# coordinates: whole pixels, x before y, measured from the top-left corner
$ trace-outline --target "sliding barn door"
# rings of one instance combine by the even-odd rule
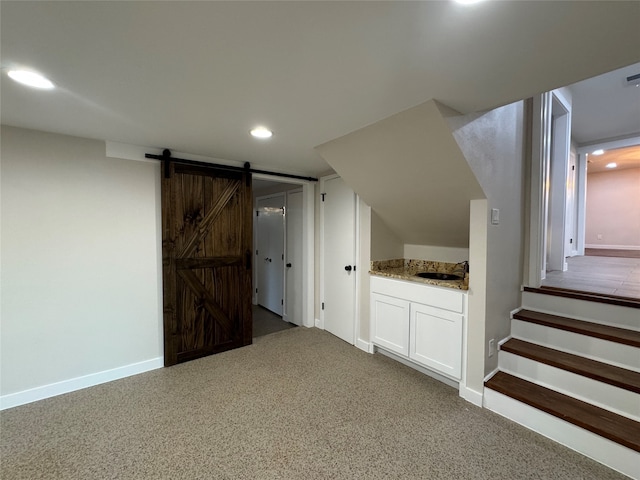
[[[250,173],[228,171],[172,163],[164,171],[162,186],[164,336],[164,359],[167,366],[250,344],[252,340],[251,295],[252,206]]]

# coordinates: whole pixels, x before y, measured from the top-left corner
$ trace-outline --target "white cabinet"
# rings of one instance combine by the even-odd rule
[[[413,360],[456,379],[461,379],[463,319],[464,315],[416,303],[410,303],[410,342],[409,357]]]
[[[371,315],[373,339],[374,343],[391,351],[405,356],[409,356],[409,329],[410,303],[409,301],[377,293],[371,293]]]
[[[411,361],[459,381],[462,375],[462,351],[464,328],[466,297],[463,292],[441,287],[436,287],[412,282],[371,276],[371,321],[372,343],[381,348],[407,358]]]

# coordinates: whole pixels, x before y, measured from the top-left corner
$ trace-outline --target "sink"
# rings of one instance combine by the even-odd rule
[[[450,281],[462,280],[464,277],[457,275],[448,273],[434,272],[421,272],[416,274],[417,277],[423,278],[439,280]]]

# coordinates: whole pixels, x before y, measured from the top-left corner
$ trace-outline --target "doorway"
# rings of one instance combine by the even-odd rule
[[[557,127],[565,115],[566,105],[554,90],[534,99],[534,116],[541,119],[540,124],[533,123],[532,166],[529,270],[527,276],[528,286],[570,290],[614,297],[640,298],[640,289],[636,287],[640,281],[636,252],[640,251],[640,216],[634,205],[640,204],[640,190],[637,186],[640,176],[640,148],[627,165],[631,186],[608,186],[609,197],[596,198],[595,177],[606,178],[609,174],[597,173],[594,167],[599,163],[601,172],[606,171],[605,165],[618,162],[607,160],[605,152],[640,145],[640,138],[636,135],[618,139],[592,143],[581,146],[569,143],[567,150],[557,148],[566,141],[558,138]],[[602,223],[597,232],[587,228],[589,205],[599,211]],[[574,133],[564,125],[560,131],[568,131],[570,141]],[[565,161],[554,162],[554,154]],[[613,238],[609,244],[605,238]],[[574,107],[569,103],[569,112]]]
[[[563,272],[549,272],[542,282],[542,286],[569,289],[601,294],[640,299],[640,145],[626,145],[635,142],[640,143],[640,139],[627,139],[623,141],[601,143],[578,148],[576,153],[579,158],[576,179],[578,186],[576,248],[576,255],[568,259],[568,269]]]
[[[309,273],[313,272],[313,263],[309,261],[309,253],[313,259],[313,244],[309,245],[309,240],[313,240],[313,233],[307,229],[313,229],[313,204],[314,184],[306,183],[284,182],[279,179],[262,176],[254,179],[254,253],[255,257],[254,294],[254,328],[256,336],[290,328],[294,326],[313,326],[313,318],[306,315],[309,298],[314,299],[308,293],[310,282]],[[309,212],[311,206],[311,219]]]

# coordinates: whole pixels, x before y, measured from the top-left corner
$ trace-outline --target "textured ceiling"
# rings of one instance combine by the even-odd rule
[[[493,1],[467,7],[448,1],[412,2],[26,2],[0,1],[1,64],[1,119],[3,124],[137,145],[160,147],[302,174],[318,174],[329,167],[312,148],[433,98],[463,113],[489,109],[640,61],[640,2],[583,2]],[[20,64],[47,74],[58,88],[49,92],[29,90],[12,82],[3,72]],[[255,141],[247,133],[255,124],[265,124],[275,131],[270,141]]]

